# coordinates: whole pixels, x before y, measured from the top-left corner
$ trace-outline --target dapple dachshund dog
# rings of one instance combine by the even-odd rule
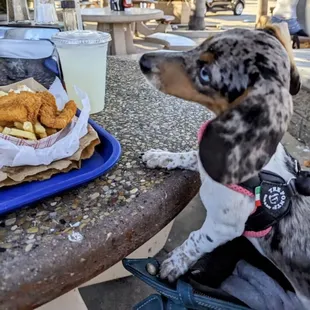
[[[161,266],[160,274],[161,278],[173,281],[186,272],[199,259],[219,246],[241,235],[245,234],[258,250],[275,264],[288,278],[306,309],[310,309],[310,197],[310,177],[307,171],[301,171],[298,161],[288,154],[280,142],[288,127],[293,111],[292,95],[298,94],[301,86],[299,74],[293,59],[289,37],[284,35],[280,25],[269,25],[262,29],[231,29],[211,37],[195,49],[184,52],[156,52],[144,54],[140,60],[141,70],[151,84],[164,93],[201,104],[215,113],[215,118],[202,126],[199,132],[199,146],[198,151],[175,153],[153,149],[142,154],[142,159],[148,168],[185,169],[199,171],[201,179],[200,198],[207,211],[207,216],[201,228],[192,232],[184,243],[171,252]]]

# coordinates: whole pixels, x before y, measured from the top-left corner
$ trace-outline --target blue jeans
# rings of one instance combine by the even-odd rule
[[[294,35],[298,33],[302,29],[296,18],[286,19],[281,18],[279,17],[273,16],[271,20],[272,23],[277,23],[286,22],[288,24],[289,32],[292,35]]]

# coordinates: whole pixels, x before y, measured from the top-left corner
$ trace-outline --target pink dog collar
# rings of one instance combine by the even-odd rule
[[[272,227],[268,227],[267,229],[257,232],[253,231],[244,231],[243,235],[247,237],[252,237],[257,238],[266,236],[270,231],[271,231]],[[233,184],[229,184],[231,185],[225,185],[229,188],[241,194],[254,198],[254,194],[241,186]],[[202,125],[198,131],[198,143],[200,143],[202,136],[208,125],[211,121],[209,121],[211,120],[207,121]],[[254,208],[251,214],[255,213],[257,209],[258,206],[254,206]]]

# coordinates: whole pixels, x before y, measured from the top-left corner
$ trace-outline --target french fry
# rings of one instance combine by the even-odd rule
[[[37,121],[34,127],[35,133],[39,135],[44,134],[46,134],[46,129],[38,122]]]
[[[39,134],[40,139],[46,138],[47,137],[47,133],[45,132],[46,133]]]
[[[58,130],[51,128],[46,128],[46,132],[48,136],[52,135],[58,132],[56,131]]]
[[[18,129],[23,130],[23,123],[19,122],[14,122],[14,126]],[[10,127],[9,125],[8,127]]]
[[[1,126],[0,127],[0,133],[2,133],[4,128]]]
[[[34,133],[21,130],[18,129],[5,127],[2,132],[2,134],[13,136],[18,138],[22,138],[30,140],[37,140],[37,139]]]
[[[30,122],[24,122],[23,125],[23,130],[26,131],[34,133],[34,129],[32,123]]]

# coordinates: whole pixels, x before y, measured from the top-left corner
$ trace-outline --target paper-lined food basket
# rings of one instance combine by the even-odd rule
[[[68,134],[73,128],[77,120],[76,116],[69,125],[65,128],[61,130],[54,134],[42,139],[33,141],[31,140],[22,139],[0,133],[0,139],[8,141],[12,143],[17,146],[30,146],[35,149],[39,149],[46,148],[52,146],[55,142]],[[5,86],[0,87],[0,91],[7,93],[11,91],[14,91],[18,93],[21,91],[30,89],[34,92],[47,91],[47,89],[33,79],[30,78],[23,81]],[[59,100],[59,105],[57,104],[58,108],[62,108],[62,102],[67,99],[63,95],[63,99]],[[57,86],[55,94],[62,92],[61,86]],[[55,81],[55,84],[58,84],[58,82]],[[0,166],[1,168],[1,161]]]
[[[88,123],[90,109],[90,105],[88,97],[86,93],[76,88],[77,93],[81,100],[83,108],[79,116],[75,116],[67,126],[56,133],[45,138],[34,141],[27,140],[5,135],[0,133],[0,187],[12,185],[28,181],[49,179],[53,174],[61,172],[67,172],[74,168],[78,169],[81,165],[81,161],[92,156],[95,150],[95,146],[100,143],[97,133]],[[59,79],[57,78],[49,90],[55,97],[58,110],[62,110],[69,99]],[[7,92],[18,89],[25,86],[35,92],[47,91],[44,87],[33,79],[28,79],[20,82],[2,87],[0,87],[0,91]]]

